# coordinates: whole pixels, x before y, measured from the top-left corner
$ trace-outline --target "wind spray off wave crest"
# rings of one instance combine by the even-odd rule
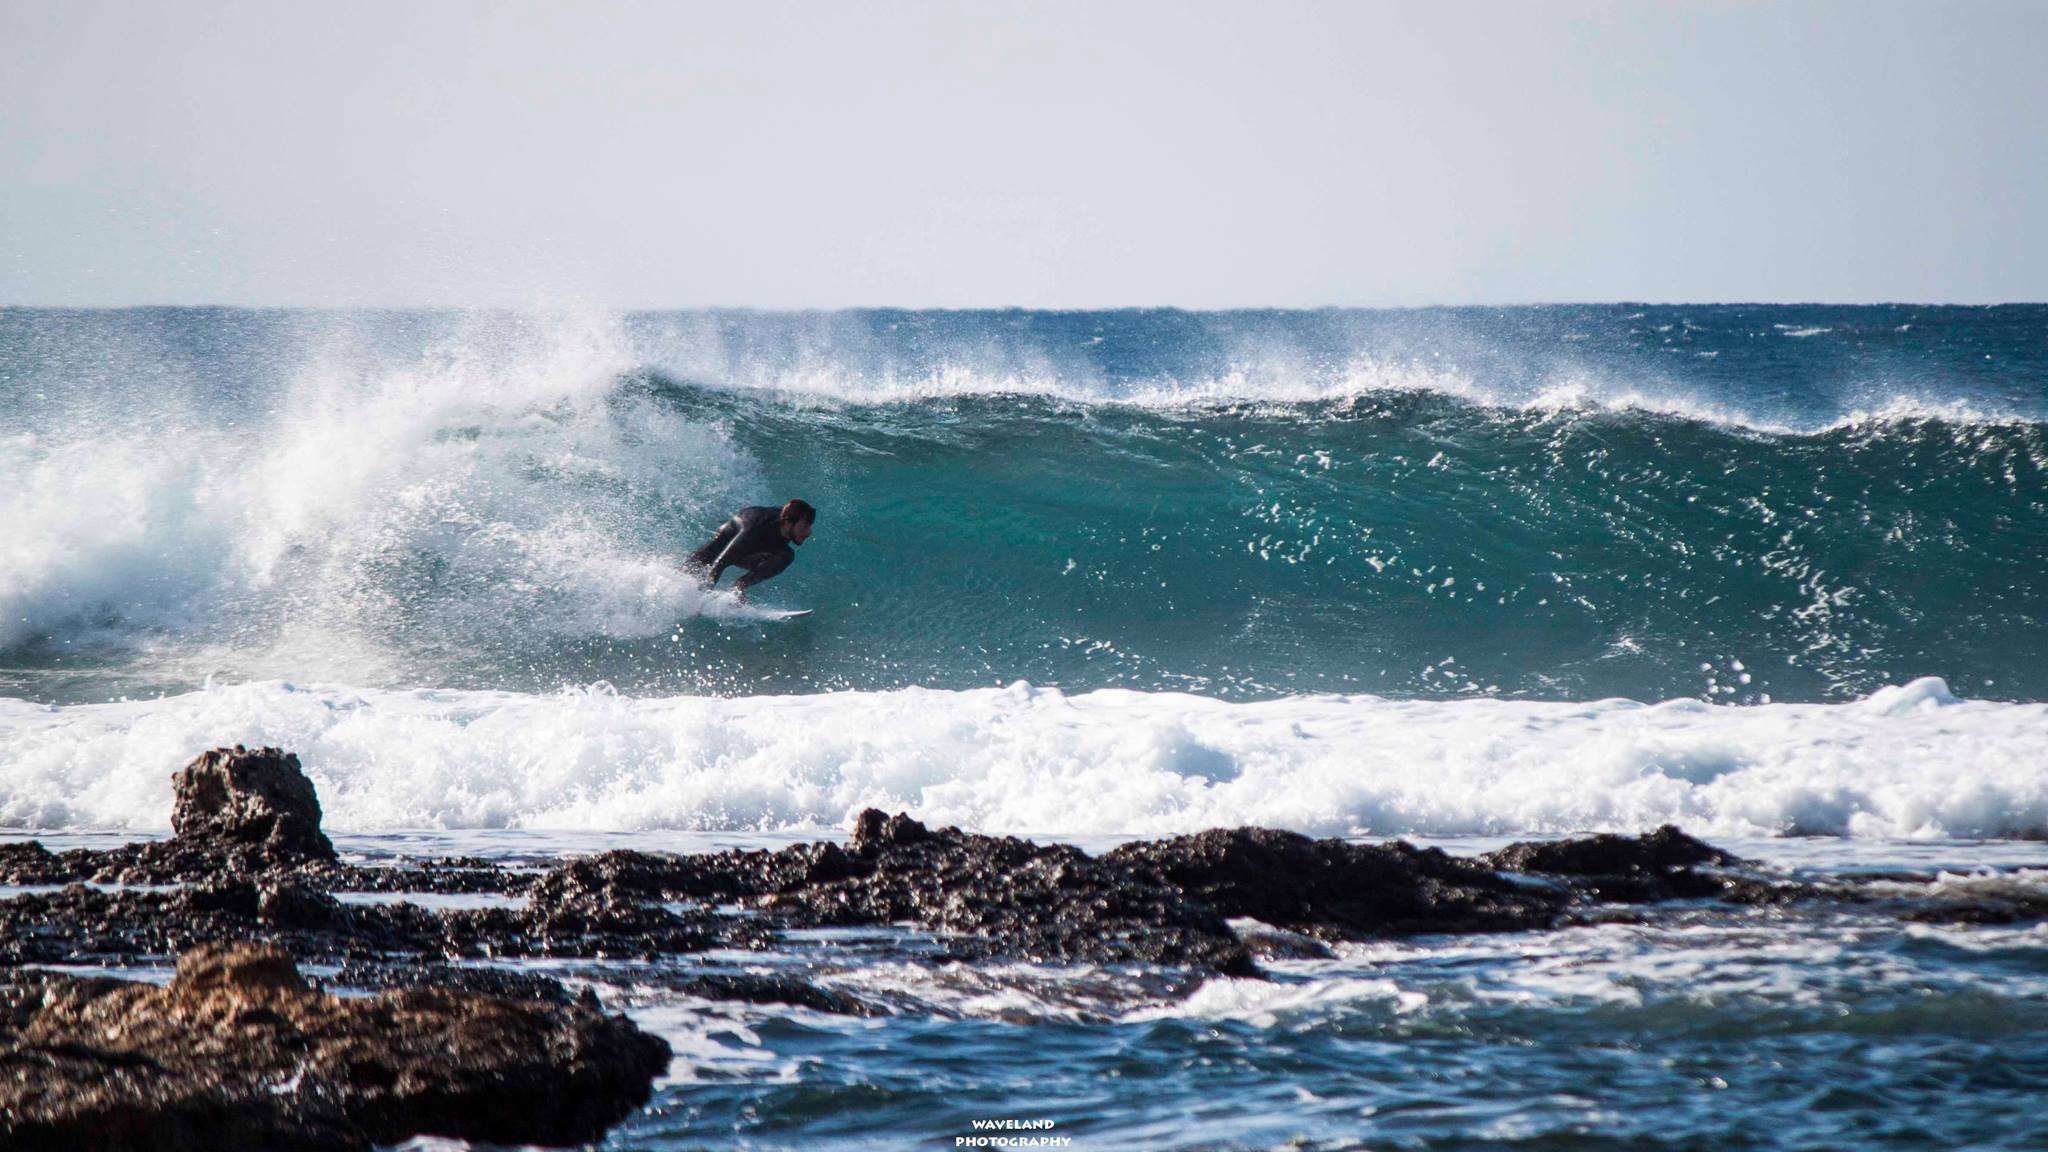
[[[699,513],[747,479],[752,466],[718,434],[619,388],[632,365],[614,319],[485,316],[425,319],[412,347],[349,322],[306,324],[258,343],[249,377],[201,379],[137,404],[118,375],[68,382],[63,405],[43,427],[0,441],[0,465],[26,480],[0,497],[0,645],[166,647],[171,662],[247,675],[315,663],[376,679],[403,675],[424,650],[489,647],[503,639],[505,622],[553,636],[655,635],[700,606],[703,594],[649,541],[648,522]]]

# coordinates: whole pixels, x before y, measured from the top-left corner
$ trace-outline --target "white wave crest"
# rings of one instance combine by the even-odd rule
[[[1921,679],[1848,704],[1734,707],[1700,703],[1396,701],[1366,696],[1317,696],[1238,704],[1179,694],[1106,690],[1077,695],[1030,687],[733,698],[626,698],[601,688],[546,695],[442,691],[360,691],[257,682],[148,701],[56,707],[0,700],[0,825],[16,828],[162,829],[169,820],[171,773],[199,750],[224,743],[277,744],[299,752],[338,831],[432,828],[832,830],[869,805],[995,833],[1159,835],[1247,823],[1321,834],[1493,835],[1643,829],[1671,821],[1697,833],[1746,836],[1809,833],[1872,837],[2048,837],[2048,705],[1957,701],[1939,679]]]
[[[791,369],[680,370],[657,364],[709,388],[768,397],[798,406],[827,408],[901,405],[978,398],[1030,398],[1083,406],[1132,408],[1163,412],[1196,412],[1225,408],[1276,409],[1303,405],[1358,402],[1400,394],[1439,396],[1475,408],[1542,416],[1582,414],[1648,415],[1773,435],[1814,435],[1854,427],[1936,421],[1965,425],[2019,426],[2043,422],[2042,413],[1952,397],[1931,397],[1878,384],[1828,415],[1800,414],[1781,408],[1746,408],[1709,395],[1689,382],[1607,378],[1584,370],[1560,371],[1525,380],[1497,381],[1450,361],[1356,357],[1336,367],[1278,359],[1249,361],[1213,375],[1112,381],[1074,365],[989,369],[951,363],[917,372],[867,371],[836,364],[813,364]]]
[[[731,492],[752,479],[755,466],[719,432],[619,389],[635,362],[616,321],[602,316],[479,317],[467,320],[414,356],[384,358],[336,332],[277,353],[291,363],[285,384],[253,410],[198,416],[115,394],[40,432],[0,438],[0,649],[42,636],[70,645],[144,635],[233,637],[233,657],[204,656],[247,677],[315,666],[371,681],[390,677],[389,636],[407,630],[459,645],[490,637],[509,617],[559,635],[654,635],[687,613],[735,614],[703,596],[646,537],[646,525],[729,512]]]

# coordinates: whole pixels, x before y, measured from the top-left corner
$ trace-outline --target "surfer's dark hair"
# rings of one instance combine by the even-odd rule
[[[787,525],[801,522],[814,522],[816,518],[816,509],[803,499],[792,499],[783,506],[779,515],[779,521]]]

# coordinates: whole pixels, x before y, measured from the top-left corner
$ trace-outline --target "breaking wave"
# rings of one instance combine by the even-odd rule
[[[634,694],[963,689],[1010,681],[1257,699],[1316,692],[1563,699],[1680,697],[1749,703],[1849,699],[1920,674],[1943,675],[1971,696],[2047,697],[2048,425],[2033,418],[2047,392],[2031,314],[1950,309],[1905,325],[1896,310],[1615,309],[1461,313],[900,313],[569,316],[195,312],[1,313],[0,694],[66,702],[185,691],[213,677],[542,692],[602,680]],[[696,589],[674,566],[735,506],[797,495],[824,509],[818,536],[763,599],[819,611],[789,626]]]
[[[601,688],[549,694],[313,688],[274,682],[219,687],[160,700],[56,707],[0,702],[0,825],[25,828],[163,828],[170,812],[170,775],[197,749],[232,742],[281,745],[299,751],[334,829],[842,830],[861,808],[874,806],[997,833],[1164,834],[1248,823],[1325,835],[1504,835],[1602,829],[1634,831],[1672,821],[1700,834],[2048,838],[2048,705],[1958,701],[1941,681],[1926,678],[1844,704],[1741,707],[1700,703],[1440,701],[1321,695],[1236,704],[1192,695],[1108,690],[1074,694],[1022,684],[980,690],[635,699]]]

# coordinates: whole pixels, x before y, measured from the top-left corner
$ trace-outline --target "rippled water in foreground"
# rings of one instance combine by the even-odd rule
[[[886,1149],[952,1146],[980,1120],[1052,1121],[1054,1127],[1006,1135],[1072,1137],[1071,1149],[1463,1148],[1724,1149],[2039,1147],[2038,1108],[2048,1074],[2048,927],[1909,924],[1886,899],[1967,903],[1980,894],[2048,908],[2048,848],[2021,842],[1882,842],[1815,839],[1728,842],[1725,847],[1809,879],[1863,879],[1871,903],[1750,908],[1694,903],[1616,910],[1614,922],[1547,933],[1425,938],[1339,947],[1337,959],[1266,959],[1271,981],[1214,979],[1183,995],[1172,973],[1073,966],[931,964],[914,932],[803,932],[772,953],[710,953],[678,966],[549,962],[530,967],[596,988],[674,1046],[677,1059],[649,1109],[612,1132],[603,1148],[655,1152],[724,1148]],[[682,973],[785,969],[888,1010],[874,1019],[695,999],[662,990]],[[344,851],[527,854],[586,847],[575,836],[342,837]],[[780,845],[788,837],[627,837],[635,848]],[[1460,854],[1497,846],[1499,841],[1435,841]]]

